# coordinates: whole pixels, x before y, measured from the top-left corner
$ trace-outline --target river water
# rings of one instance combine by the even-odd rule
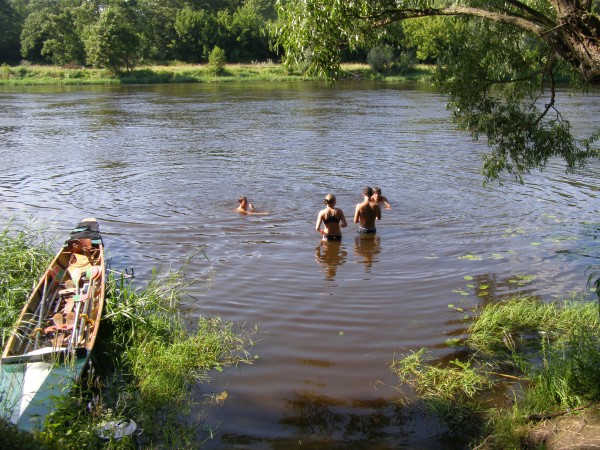
[[[483,186],[480,168],[486,145],[453,128],[442,96],[412,84],[393,85],[354,81],[328,86],[317,83],[274,83],[100,87],[0,87],[0,219],[35,220],[61,238],[81,217],[97,217],[115,270],[134,267],[141,283],[154,267],[177,267],[201,245],[209,260],[197,256],[185,269],[187,277],[201,280],[191,288],[190,316],[214,315],[258,329],[254,363],[216,374],[210,383],[199,385],[194,394],[199,401],[226,392],[226,402],[210,407],[199,405],[189,419],[214,432],[204,448],[362,448],[367,449],[450,448],[461,445],[449,439],[442,426],[397,402],[412,393],[398,384],[388,367],[395,356],[427,346],[439,358],[453,354],[444,342],[460,335],[465,325],[450,304],[474,305],[515,293],[536,295],[547,301],[578,295],[594,298],[586,288],[587,268],[598,261],[599,207],[598,160],[575,174],[566,175],[560,163],[552,162],[544,173],[531,173],[523,186],[507,178],[503,185]],[[324,195],[334,193],[350,222],[363,185],[380,185],[393,207],[383,211],[377,235],[359,239],[351,222],[340,245],[321,245],[314,226]],[[599,95],[571,96],[561,95],[582,136],[600,124]],[[241,194],[269,215],[242,216],[233,211]]]

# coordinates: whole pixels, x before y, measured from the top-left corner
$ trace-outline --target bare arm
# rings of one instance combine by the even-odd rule
[[[318,216],[315,228],[316,231],[321,233],[322,234],[323,234],[322,230],[320,228],[322,223],[323,217],[323,215],[321,211],[318,215]]]
[[[361,204],[357,204],[355,210],[354,219],[354,223],[358,223],[360,218],[360,208]]]

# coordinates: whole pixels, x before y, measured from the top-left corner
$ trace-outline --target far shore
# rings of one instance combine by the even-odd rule
[[[254,81],[315,81],[324,80],[324,77],[309,77],[297,71],[291,71],[281,64],[273,63],[227,64],[221,73],[216,74],[208,64],[191,64],[176,63],[167,65],[145,65],[137,67],[128,72],[124,71],[116,74],[109,70],[75,66],[71,65],[62,67],[58,66],[24,64],[16,66],[10,66],[6,64],[0,66],[0,85],[98,85],[187,83],[235,82]],[[426,82],[432,74],[433,67],[425,65],[417,65],[414,69],[401,74],[378,74],[367,64],[342,64],[342,78],[385,81],[390,82],[411,81]]]

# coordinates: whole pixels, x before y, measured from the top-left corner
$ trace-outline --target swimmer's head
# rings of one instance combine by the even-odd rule
[[[323,203],[328,205],[332,205],[336,203],[336,199],[335,195],[331,194],[327,194],[324,199],[323,202]]]

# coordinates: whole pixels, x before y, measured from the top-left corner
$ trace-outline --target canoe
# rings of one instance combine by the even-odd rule
[[[87,218],[82,220],[72,232],[31,293],[16,323],[3,351],[0,363],[0,415],[25,430],[42,427],[45,418],[58,398],[67,395],[73,386],[80,378],[89,361],[98,333],[105,297],[106,268],[103,243],[98,224],[95,218]]]

